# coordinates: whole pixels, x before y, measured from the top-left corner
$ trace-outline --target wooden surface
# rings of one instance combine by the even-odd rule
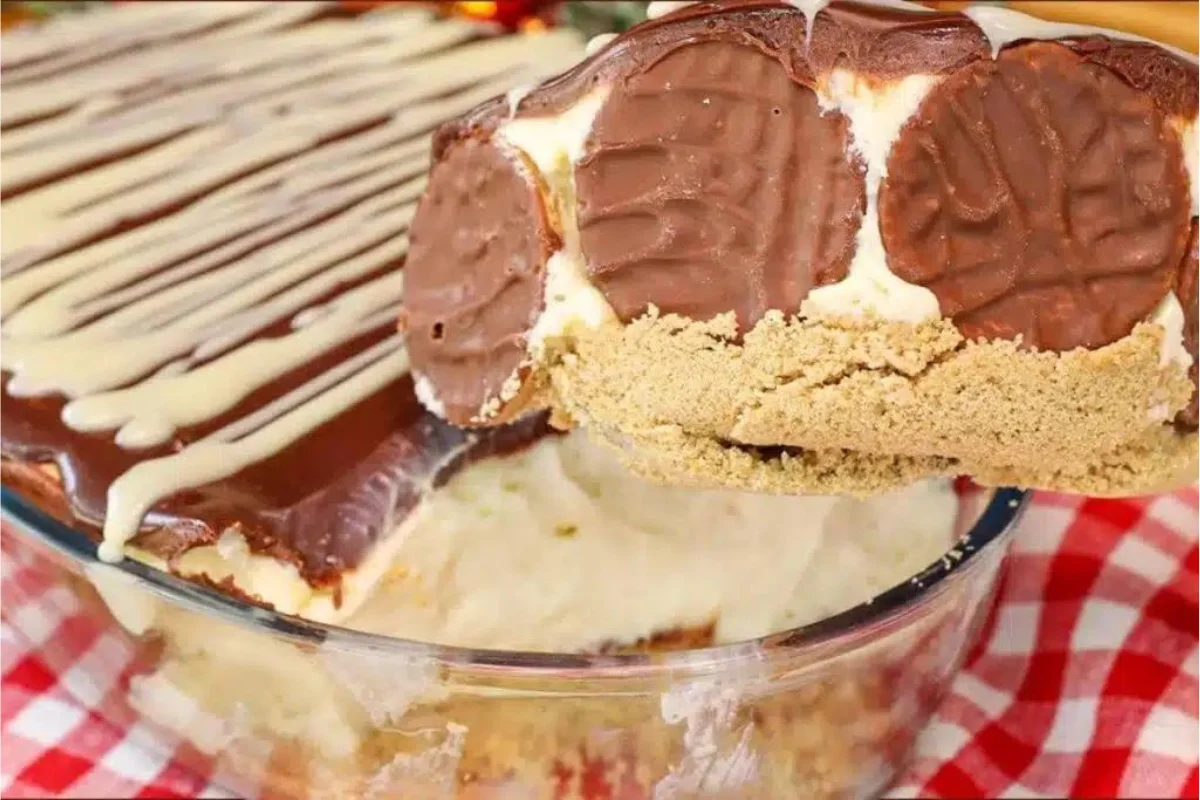
[[[1101,26],[1126,31],[1167,43],[1193,53],[1197,53],[1200,36],[1200,2],[1193,0],[1011,0],[1004,5],[1047,20]],[[964,0],[934,0],[925,4],[946,9],[960,9],[970,4]]]

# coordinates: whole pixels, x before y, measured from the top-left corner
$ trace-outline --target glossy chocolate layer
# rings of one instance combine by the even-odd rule
[[[540,117],[561,112],[595,86],[621,82],[648,69],[675,49],[704,42],[725,42],[754,48],[777,61],[794,81],[811,88],[819,77],[838,66],[880,81],[917,73],[942,74],[990,54],[984,33],[963,14],[940,12],[916,13],[897,8],[839,0],[823,8],[811,22],[811,35],[806,16],[794,5],[776,0],[720,0],[693,4],[627,31],[579,66],[529,92],[521,101],[517,117]],[[500,96],[441,126],[435,135],[433,153],[436,160],[452,141],[472,133],[490,134],[509,117],[509,99]]]
[[[1196,65],[1185,62],[1168,51],[1147,42],[1114,40],[1099,36],[1089,36],[1065,39],[1063,43],[1088,62],[1107,68],[1131,86],[1149,95],[1165,115],[1188,119],[1196,118],[1200,99],[1197,90]]]
[[[968,338],[1021,339],[1026,346],[1057,351],[1104,346],[1127,334],[1138,321],[1148,318],[1172,286],[1186,243],[1190,201],[1180,142],[1149,95],[1131,87],[1106,68],[1086,62],[1069,49],[1055,43],[1029,43],[1004,50],[995,61],[979,61],[935,87],[894,144],[880,198],[881,229],[892,271],[904,280],[931,288],[942,310]]]
[[[423,492],[473,461],[521,449],[547,433],[543,418],[533,417],[515,426],[474,434],[452,427],[425,411],[415,399],[411,377],[391,384],[275,456],[228,478],[171,496],[150,513],[134,544],[168,560],[198,546],[214,544],[224,530],[235,530],[245,538],[251,551],[294,564],[312,585],[334,585],[346,569],[354,567],[418,503]],[[233,417],[181,432],[171,446],[131,452],[114,444],[111,434],[87,434],[71,431],[59,422],[62,398],[17,399],[5,394],[1,432],[4,456],[26,462],[53,462],[61,472],[74,526],[99,536],[107,508],[106,493],[114,480],[141,461],[157,457],[196,439]],[[314,363],[292,379],[273,383],[254,407],[277,397],[324,365]]]
[[[637,318],[652,301],[663,311],[705,321],[733,309],[743,330],[748,330],[771,308],[794,314],[811,288],[845,278],[865,201],[860,165],[846,156],[850,139],[846,119],[838,113],[823,114],[812,89],[792,79],[780,61],[749,46],[714,40],[676,49],[644,71],[617,83],[594,122],[576,177],[581,248],[590,278],[623,320]]]
[[[542,309],[544,263],[560,243],[552,233],[542,197],[545,190],[522,161],[490,142],[470,137],[455,144],[433,168],[427,189],[413,220],[409,259],[426,267],[408,273],[405,291],[407,344],[412,361],[425,365],[423,375],[437,390],[437,401],[445,418],[457,424],[470,424],[486,400],[499,397],[506,380],[520,367],[526,351],[526,335]]]

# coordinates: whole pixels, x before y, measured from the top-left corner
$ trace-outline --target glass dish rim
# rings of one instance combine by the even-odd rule
[[[864,602],[828,617],[792,629],[741,642],[655,653],[558,653],[477,649],[429,643],[350,629],[334,624],[315,622],[261,607],[130,558],[113,565],[99,559],[95,540],[55,519],[10,486],[0,484],[0,519],[13,526],[18,537],[31,532],[55,553],[79,565],[85,577],[89,569],[112,569],[137,584],[137,590],[146,591],[190,612],[207,615],[251,631],[309,646],[409,660],[418,660],[479,670],[511,671],[527,676],[579,673],[594,676],[613,669],[623,678],[708,667],[717,667],[769,651],[784,650],[797,653],[844,640],[919,607],[937,595],[951,578],[959,581],[972,571],[977,555],[1014,528],[1028,504],[1032,491],[1007,487],[979,487],[992,493],[973,524],[948,551],[959,555],[949,559],[945,553],[911,577]]]

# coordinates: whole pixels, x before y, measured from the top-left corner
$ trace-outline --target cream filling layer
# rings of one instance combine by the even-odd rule
[[[428,497],[349,579],[343,606],[335,610],[328,593],[314,593],[292,568],[248,553],[234,534],[187,554],[176,566],[181,574],[233,580],[239,588],[298,616],[389,636],[463,647],[570,652],[611,644],[629,644],[667,630],[713,625],[717,643],[741,641],[816,621],[867,600],[931,564],[951,546],[959,503],[947,481],[928,481],[865,500],[825,496],[787,496],[716,490],[695,492],[649,484],[628,473],[612,455],[577,433],[543,440],[522,453],[475,463]],[[116,616],[137,633],[150,628],[153,615],[133,601],[156,602],[143,588],[95,581]]]
[[[544,294],[544,309],[530,334],[531,355],[536,359],[544,358],[546,347],[556,338],[565,335],[574,327],[594,328],[616,317],[610,305],[588,279],[581,249],[577,217],[577,200],[574,175],[576,163],[583,157],[585,144],[593,123],[609,94],[609,87],[602,87],[591,92],[554,120],[543,119],[514,120],[501,128],[501,138],[523,152],[538,168],[550,189],[557,217],[562,227],[563,246],[548,260]]]
[[[609,87],[601,87],[585,96],[559,115],[510,119],[498,128],[497,137],[504,145],[521,154],[536,169],[551,194],[546,200],[552,207],[553,217],[559,221],[562,246],[547,259],[543,296],[543,309],[528,336],[526,366],[545,362],[550,347],[573,330],[595,328],[616,318],[611,306],[588,278],[579,240],[574,173],[575,166],[583,155],[585,143],[593,122],[609,93]],[[476,419],[480,422],[493,416],[521,390],[517,370],[502,386],[498,396],[486,400]],[[527,161],[517,159],[523,170]],[[425,407],[437,413],[427,402]]]
[[[1163,300],[1148,321],[1163,328],[1160,356],[1160,365],[1164,367],[1174,366],[1185,372],[1192,364],[1192,356],[1187,352],[1184,340],[1184,329],[1186,324],[1183,309],[1175,293],[1171,291]]]
[[[801,315],[815,318],[858,317],[869,314],[884,319],[914,323],[938,317],[941,312],[935,295],[927,288],[906,282],[890,270],[879,226],[878,199],[880,188],[887,173],[887,157],[904,124],[910,119],[937,81],[935,76],[913,75],[876,89],[866,80],[847,70],[836,69],[818,86],[817,99],[823,110],[841,112],[849,121],[852,150],[864,163],[866,208],[856,236],[856,245],[846,278],[839,282],[812,290],[801,306]]]
[[[344,624],[376,633],[459,646],[565,652],[593,648],[606,643],[628,644],[666,630],[713,624],[717,642],[741,641],[807,623],[865,601],[930,564],[951,546],[958,501],[947,482],[927,482],[865,501],[834,497],[777,496],[728,491],[688,491],[650,484],[628,473],[614,456],[576,433],[545,440],[518,454],[478,463],[455,476],[404,524],[395,560],[373,596]]]

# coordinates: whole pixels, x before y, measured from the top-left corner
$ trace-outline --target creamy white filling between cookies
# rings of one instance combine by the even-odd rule
[[[616,317],[607,301],[589,280],[579,242],[574,174],[575,166],[584,154],[584,147],[594,121],[609,94],[610,87],[600,87],[583,97],[559,115],[509,120],[496,133],[502,141],[521,152],[538,170],[550,191],[549,202],[561,227],[562,247],[549,258],[546,267],[543,310],[529,335],[528,347],[531,358],[536,361],[543,357],[548,343],[567,334],[574,327],[594,328]],[[501,400],[508,400],[502,391]]]
[[[1163,328],[1160,356],[1160,363],[1163,367],[1176,366],[1185,371],[1192,365],[1192,358],[1186,348],[1184,341],[1184,328],[1186,324],[1183,309],[1175,293],[1171,290],[1156,309],[1149,321]]]
[[[438,396],[432,384],[424,374],[413,371],[414,393],[418,400],[424,408],[440,418],[445,418],[445,405]]]
[[[931,290],[899,279],[889,268],[878,219],[878,195],[883,180],[887,174],[887,158],[904,125],[917,110],[938,79],[930,75],[912,75],[880,87],[848,70],[836,69],[818,86],[817,99],[824,112],[841,112],[849,120],[852,150],[864,161],[866,207],[856,235],[855,250],[845,280],[812,290],[802,304],[802,316],[817,318],[857,317],[869,314],[888,320],[916,323],[940,316],[939,303]]]

